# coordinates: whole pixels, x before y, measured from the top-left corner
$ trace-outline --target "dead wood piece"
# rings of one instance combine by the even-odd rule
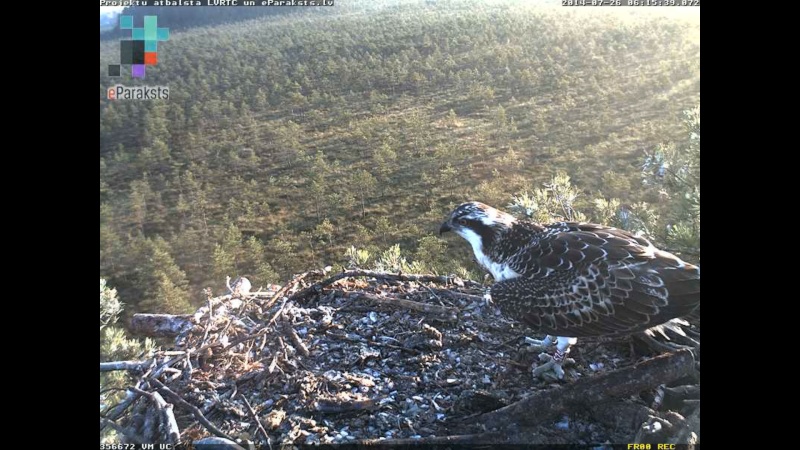
[[[153,397],[156,403],[162,405],[161,409],[163,429],[165,434],[164,439],[165,443],[176,444],[180,441],[180,433],[174,413],[174,409],[172,404],[167,404],[165,400],[157,393],[153,393]]]
[[[221,430],[204,416],[200,409],[189,403],[162,383],[159,381],[154,379],[153,381],[161,391],[165,393],[172,401],[186,409],[192,413],[197,421],[201,423],[204,427],[217,436],[228,439],[233,440],[232,438]]]
[[[624,399],[625,400],[608,402],[592,405],[589,411],[593,420],[613,429],[629,431],[632,436],[641,424],[648,419],[648,417],[658,415],[653,409],[635,402]]]
[[[373,399],[355,400],[348,400],[332,398],[330,399],[320,399],[314,402],[313,407],[316,411],[324,413],[340,413],[354,411],[374,410],[377,405]]]
[[[676,352],[658,356],[632,366],[608,373],[579,380],[554,389],[538,391],[525,398],[510,405],[471,419],[470,422],[483,424],[487,429],[500,428],[512,423],[523,425],[533,425],[554,417],[570,408],[582,405],[590,405],[613,399],[635,394],[682,377],[694,370],[694,360],[690,350],[681,350]]]
[[[473,302],[483,302],[485,298],[481,295],[467,294],[462,292],[448,289],[444,289],[430,288],[433,292],[439,295],[445,296],[457,300],[467,300]]]
[[[139,398],[140,394],[134,392],[130,390],[126,390],[126,397],[122,401],[109,411],[106,417],[111,421],[118,419],[127,409],[135,400]],[[100,428],[101,433],[107,424],[101,421]]]
[[[487,433],[463,435],[439,436],[433,436],[416,439],[366,439],[354,441],[355,447],[359,448],[363,446],[367,447],[372,446],[401,448],[423,446],[450,444],[490,446],[506,442],[510,436],[500,433],[489,432]]]
[[[271,308],[275,303],[279,299],[285,295],[288,291],[292,289],[298,285],[310,274],[316,272],[306,272],[295,277],[290,281],[286,283],[283,287],[276,292],[272,296],[263,307],[265,311]],[[290,299],[296,296],[297,292],[290,297]]]
[[[120,435],[124,436],[129,442],[137,444],[142,444],[147,442],[147,440],[135,433],[132,429],[125,427],[119,425],[113,421],[100,416],[101,430],[107,426],[111,427],[113,429]]]
[[[380,297],[372,294],[362,293],[356,293],[352,298],[359,300],[368,300],[383,305],[408,309],[433,314],[452,320],[457,319],[458,308],[446,307],[422,303],[410,300],[393,297]]]
[[[142,395],[129,388],[126,391],[126,397],[118,404],[111,409],[105,416],[105,418],[113,422],[121,417],[130,406]],[[100,433],[109,424],[101,420],[100,425]],[[144,380],[140,380],[135,387],[140,387],[144,384]]]
[[[682,385],[684,386],[666,387],[664,389],[666,397],[672,397],[683,400],[686,399],[695,399],[700,398],[700,385]]]
[[[413,274],[394,274],[376,271],[364,270],[349,270],[337,274],[299,291],[290,297],[290,300],[298,301],[319,292],[325,287],[329,286],[342,279],[353,277],[366,277],[387,280],[425,282],[433,282],[443,284],[447,284],[453,281],[454,277]],[[474,286],[480,286],[480,284],[472,281],[465,281]]]
[[[170,359],[165,362],[155,366],[155,369],[152,369],[145,374],[145,378],[151,378],[155,379],[159,377],[168,369],[174,364],[179,361],[185,359],[185,355],[180,355],[182,356],[177,356]]]
[[[264,436],[265,441],[270,449],[272,448],[271,441],[269,436],[266,431],[263,427],[259,419],[257,414],[244,394],[240,392],[240,397],[241,397],[251,417],[255,422],[257,426],[258,431]]]
[[[148,314],[140,313],[134,314],[130,322],[130,330],[135,334],[150,337],[174,337],[191,328],[194,326],[193,315]]]
[[[222,351],[226,351],[244,342],[256,339],[268,333],[272,329],[268,327],[273,324],[279,316],[283,314],[283,309],[287,302],[284,302],[280,309],[274,314],[272,318],[259,328],[251,331],[249,335],[242,336],[231,341]],[[199,352],[208,348],[215,344],[208,344],[195,351]]]
[[[238,393],[237,389],[234,383],[234,387],[223,394],[218,396],[216,401],[210,403],[202,408],[201,411],[204,415],[208,415],[211,411],[215,409],[219,403],[225,400],[232,398],[234,394]]]
[[[237,444],[232,440],[216,437],[207,437],[194,442],[194,446],[199,446],[199,448],[217,448],[229,450],[245,450],[245,448]]]
[[[259,337],[265,334],[270,330],[269,326],[274,323],[278,316],[282,314],[284,306],[288,303],[288,298],[271,319],[258,328],[250,331],[249,335],[244,336],[233,340],[226,346],[224,350],[227,350],[239,344]],[[281,298],[285,293],[298,284],[308,275],[314,272],[307,272],[297,276],[278,291],[268,301],[263,307],[265,311],[271,308],[279,298]],[[206,345],[197,351],[203,350],[209,345]]]
[[[249,335],[234,339],[226,346],[221,350],[224,352],[242,343],[255,339],[264,335],[271,330],[265,326],[259,330]],[[200,348],[197,352],[208,349],[215,344],[208,344]]]
[[[683,409],[688,411],[689,412],[695,411],[695,410],[699,409],[700,405],[700,399],[687,399],[683,401]]]
[[[309,351],[301,339],[288,320],[283,320],[281,323],[282,329],[284,333],[289,339],[292,343],[295,348],[301,355],[305,356],[309,356]]]
[[[700,408],[698,404],[697,409],[682,422],[676,426],[677,430],[672,438],[668,440],[669,443],[678,444],[685,444],[694,445],[700,443]]]
[[[161,415],[161,407],[157,403],[152,401],[152,397],[150,397],[152,407],[148,408],[145,410],[143,426],[141,428],[141,435],[149,442],[158,442],[159,438],[158,433]]]
[[[472,414],[479,414],[493,411],[506,406],[508,402],[493,394],[484,390],[473,390],[469,389],[461,392],[458,398],[453,405],[453,410],[459,413]]]
[[[150,360],[134,361],[125,361],[103,362],[100,363],[100,372],[104,372],[111,371],[121,370],[142,371],[149,367],[155,361],[151,359]]]
[[[147,410],[147,414],[144,424],[144,436],[151,442],[161,442],[176,445],[180,440],[180,432],[173,411],[173,405],[166,402],[162,396],[157,392],[149,392],[133,387],[132,390],[141,395],[148,397],[153,407]],[[163,436],[159,436],[159,429],[163,430]]]
[[[688,400],[695,400],[700,398],[700,385],[682,385],[684,386],[668,387],[664,388],[663,408],[670,410],[677,410],[684,406]]]

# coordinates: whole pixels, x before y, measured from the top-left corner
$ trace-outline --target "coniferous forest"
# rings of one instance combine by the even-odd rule
[[[577,345],[564,363],[566,378],[554,381],[535,372],[549,364],[521,341],[525,327],[482,297],[488,282],[463,239],[437,235],[441,223],[457,204],[472,199],[542,223],[562,220],[598,222],[633,231],[691,263],[700,262],[700,7],[561,7],[561,2],[498,0],[336,0],[334,8],[125,8],[139,27],[145,15],[158,14],[158,27],[170,27],[169,41],[158,43],[158,62],[140,79],[107,76],[108,65],[120,63],[120,29],[100,33],[100,443],[198,442],[212,435],[241,443],[307,444],[357,442],[406,448],[411,438],[416,443],[699,443],[699,306],[686,335],[663,334],[684,350],[652,338]],[[115,84],[169,87],[167,100],[108,100],[106,90]],[[171,333],[142,333],[133,322],[155,318],[178,324]],[[255,293],[228,292],[227,278],[249,278]]]
[[[453,274],[478,280],[483,277],[463,243],[437,237],[438,224],[457,203],[472,199],[543,221],[566,218],[610,223],[643,233],[689,261],[699,262],[699,8],[570,8],[520,1],[401,1],[361,2],[337,0],[335,8],[298,8],[290,13],[217,24],[210,19],[182,22],[158,50],[160,60],[140,83],[170,87],[168,101],[108,101],[104,90],[118,81],[106,76],[106,65],[117,62],[119,41],[106,38],[100,45],[100,275],[119,292],[127,315],[136,312],[186,313],[205,303],[204,287],[224,293],[225,276],[247,275],[255,286],[284,282],[295,273],[328,265]],[[142,13],[129,7],[138,25]]]

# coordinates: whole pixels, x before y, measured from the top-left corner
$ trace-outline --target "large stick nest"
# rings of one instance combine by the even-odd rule
[[[572,349],[564,380],[542,380],[531,377],[531,367],[541,364],[539,355],[526,347],[522,337],[536,335],[483,299],[482,285],[459,278],[352,271],[335,275],[319,270],[298,276],[287,285],[249,293],[237,292],[210,300],[192,316],[140,317],[139,331],[175,336],[173,348],[143,362],[122,362],[103,370],[132,370],[134,383],[125,402],[101,417],[101,428],[111,425],[126,441],[175,442],[176,425],[182,442],[193,442],[214,435],[242,443],[283,444],[336,443],[382,439],[386,445],[405,445],[411,442],[556,443],[699,442],[699,344],[699,323],[686,328],[688,338],[666,330],[667,339],[580,340]],[[668,374],[647,364],[656,349],[672,350],[675,342],[694,345],[693,356],[684,350],[682,368]],[[514,403],[543,394],[566,397],[555,406],[536,404],[537,416],[520,421]],[[590,393],[594,382],[605,391],[573,398],[572,386]],[[652,381],[642,392],[643,385],[625,384],[629,378]]]

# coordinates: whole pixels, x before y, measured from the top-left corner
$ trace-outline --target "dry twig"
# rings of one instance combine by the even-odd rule
[[[174,392],[158,380],[154,379],[153,381],[158,387],[162,391],[176,403],[183,407],[193,414],[196,420],[201,423],[204,427],[217,436],[233,440],[233,438],[226,434],[204,416],[200,409],[184,400],[183,398]]]
[[[288,319],[286,319],[281,321],[282,329],[284,333],[290,340],[295,348],[301,355],[305,356],[309,356],[309,350],[302,341],[297,333],[292,326]]]
[[[147,396],[151,401],[155,408],[157,421],[153,424],[154,430],[148,430],[147,421],[145,423],[145,437],[155,437],[160,423],[164,425],[165,435],[163,438],[163,443],[176,444],[180,441],[180,432],[174,414],[172,404],[168,404],[158,392],[149,392],[136,388],[130,388],[135,392],[141,395]]]
[[[148,360],[136,361],[125,361],[103,362],[100,363],[100,372],[114,371],[119,370],[142,371],[149,367],[155,362],[152,358]]]
[[[456,308],[433,305],[395,297],[382,297],[372,294],[362,293],[358,293],[350,298],[361,300],[368,300],[383,305],[408,309],[438,315],[443,317],[452,318],[460,311]]]
[[[303,299],[314,293],[318,293],[325,287],[327,287],[342,279],[353,277],[366,277],[386,280],[403,281],[428,282],[434,282],[442,284],[447,284],[453,281],[451,277],[443,276],[412,274],[394,274],[376,271],[364,270],[350,270],[342,272],[312,285],[296,293],[290,297],[290,300],[298,301]],[[480,286],[479,284],[471,281],[464,281],[474,285]]]
[[[248,412],[256,423],[258,430],[262,433],[269,448],[271,450],[272,446],[270,438],[266,431],[263,427],[255,411],[243,393],[240,394],[240,395],[248,411]]]

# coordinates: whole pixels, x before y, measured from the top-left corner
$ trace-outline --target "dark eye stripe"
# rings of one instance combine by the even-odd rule
[[[459,223],[462,227],[466,227],[472,230],[482,238],[484,245],[489,245],[495,238],[495,231],[492,227],[485,224],[479,219],[463,217],[456,219],[456,223]],[[460,223],[463,221],[467,223],[464,224]]]

